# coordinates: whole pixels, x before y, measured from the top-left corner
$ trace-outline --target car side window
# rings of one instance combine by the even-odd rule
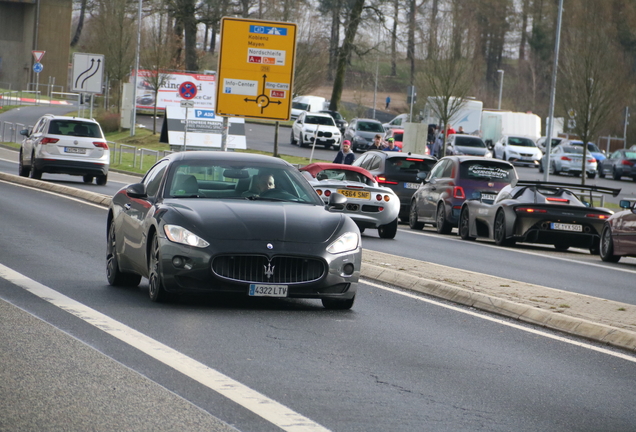
[[[438,163],[431,172],[429,176],[429,179],[435,179],[441,177],[441,175],[447,162],[448,161],[443,161],[439,163]]]
[[[146,193],[150,196],[155,196],[158,191],[164,174],[169,163],[166,159],[165,161],[161,161],[150,170],[143,180],[143,182],[146,186]]]
[[[43,118],[36,123],[36,124],[33,129],[32,134],[42,132],[43,128],[44,130],[44,125],[46,124],[46,120]]]
[[[356,161],[355,165],[359,166],[363,168],[368,169],[367,167],[370,160],[369,156],[370,155],[366,154],[357,160]]]
[[[370,171],[377,170],[380,166],[381,160],[379,156],[373,155],[374,156],[370,157],[369,168],[366,169]]]
[[[442,177],[446,178],[450,177],[454,177],[454,165],[451,160],[447,160],[442,173]]]

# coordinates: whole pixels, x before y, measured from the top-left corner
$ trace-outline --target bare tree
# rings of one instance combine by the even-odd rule
[[[175,26],[175,34],[179,35],[183,31],[185,42],[184,46],[185,56],[185,69],[189,71],[199,71],[198,58],[196,48],[196,40],[198,19],[197,18],[198,9],[196,0],[166,0],[169,12],[176,21]]]
[[[109,78],[118,83],[116,100],[117,112],[121,107],[121,91],[124,79],[128,76],[134,62],[136,26],[134,17],[136,8],[132,7],[126,0],[99,0],[95,6],[94,15],[90,21],[90,30],[86,47],[91,52],[105,54],[105,71]]]
[[[625,98],[630,92],[631,86],[624,71],[629,69],[624,63],[622,54],[616,44],[615,39],[610,36],[608,26],[601,24],[593,10],[589,10],[583,20],[585,25],[571,28],[564,38],[563,56],[560,65],[560,87],[559,98],[562,102],[564,111],[573,111],[576,117],[573,131],[584,143],[593,142],[611,117],[618,115],[626,102]],[[587,145],[583,145],[581,184],[585,184],[586,161],[588,156]]]
[[[347,66],[347,61],[352,50],[354,41],[360,21],[362,12],[364,7],[365,0],[354,0],[350,13],[345,33],[343,44],[339,51],[337,68],[333,86],[329,109],[337,112],[343,90],[345,74]]]
[[[158,22],[154,25],[146,28],[142,35],[142,48],[140,54],[140,60],[141,68],[147,71],[144,80],[149,88],[154,91],[153,112],[153,134],[156,134],[157,103],[158,95],[160,88],[164,86],[168,79],[170,74],[168,70],[173,66],[173,59],[171,54],[175,51],[170,48],[175,42],[172,32],[167,31],[167,20],[164,24],[164,16],[160,15]]]
[[[423,66],[417,76],[419,85],[428,94],[427,103],[433,115],[438,118],[445,129],[453,118],[464,105],[472,88],[474,71],[473,63],[465,58],[456,59],[454,51],[451,46],[435,48],[431,59],[425,61]],[[446,155],[446,133],[444,133],[442,155]]]

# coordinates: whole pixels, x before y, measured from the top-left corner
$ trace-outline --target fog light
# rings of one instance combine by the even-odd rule
[[[348,263],[343,266],[343,273],[346,275],[350,275],[354,273],[354,266],[352,263]]]
[[[172,260],[173,266],[177,268],[183,268],[186,262],[184,258],[183,257],[175,256]]]

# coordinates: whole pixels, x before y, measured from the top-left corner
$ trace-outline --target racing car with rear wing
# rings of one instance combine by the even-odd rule
[[[474,240],[478,238],[492,239],[498,246],[511,246],[518,242],[534,243],[552,245],[559,251],[564,251],[571,247],[586,248],[593,254],[599,254],[599,242],[604,224],[614,212],[608,209],[593,206],[594,200],[600,198],[604,203],[604,196],[598,194],[608,194],[616,197],[621,189],[563,183],[534,181],[516,181],[503,188],[494,199],[489,195],[482,195],[477,198],[466,200],[460,210],[459,225],[459,234],[463,240]]]

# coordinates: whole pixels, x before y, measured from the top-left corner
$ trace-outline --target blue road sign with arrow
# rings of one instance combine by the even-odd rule
[[[43,71],[43,67],[42,63],[36,62],[33,66],[33,70],[35,73],[39,73]]]

